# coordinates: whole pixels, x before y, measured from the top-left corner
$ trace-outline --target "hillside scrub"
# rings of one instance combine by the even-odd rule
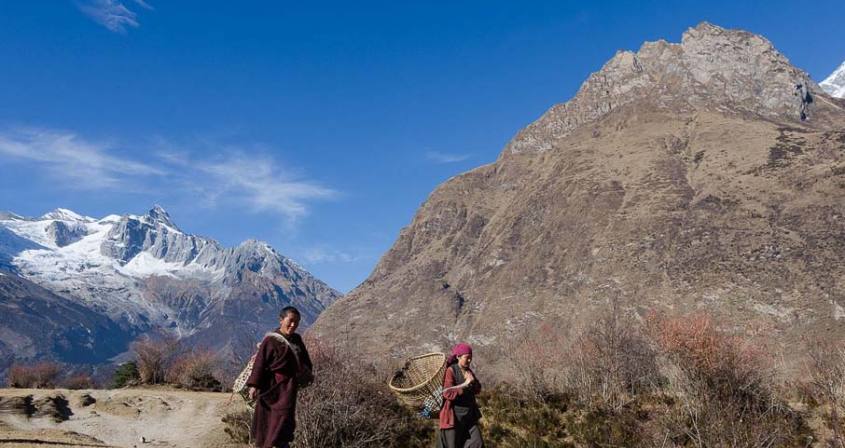
[[[133,361],[129,361],[119,365],[112,375],[112,388],[119,388],[136,385],[140,383],[140,375],[138,370],[137,363]]]
[[[664,367],[668,380],[666,393],[677,401],[661,419],[661,431],[666,438],[681,446],[741,446],[754,447],[777,446],[804,446],[810,433],[804,418],[788,405],[782,385],[776,382],[777,373],[771,352],[755,341],[730,335],[716,327],[711,318],[703,314],[672,318],[651,317],[650,330],[664,358]]]
[[[504,448],[541,447],[550,448],[619,446],[630,447],[773,447],[842,446],[842,416],[845,397],[845,352],[835,346],[815,343],[803,382],[782,383],[774,355],[761,341],[720,329],[708,315],[662,316],[653,313],[640,323],[612,310],[565,334],[557,327],[537,326],[531,334],[514,340],[512,363],[522,368],[505,378],[481,373],[485,386],[478,399],[483,415],[481,427],[487,445]],[[364,447],[373,446],[431,447],[434,443],[436,421],[415,416],[415,410],[402,407],[386,388],[387,372],[313,338],[307,342],[315,364],[315,384],[301,391],[297,408],[297,448],[328,446]],[[248,442],[249,413],[226,416],[228,431],[236,441]]]
[[[491,380],[481,397],[485,436],[493,446],[512,447],[626,446],[697,447],[722,446],[753,447],[804,447],[815,438],[808,424],[808,414],[794,410],[786,400],[794,386],[777,382],[778,373],[769,351],[756,340],[735,336],[717,327],[707,315],[671,316],[650,315],[644,324],[624,318],[614,310],[610,310],[567,335],[552,327],[538,327],[530,338],[517,339],[514,360],[517,375],[496,384]],[[820,372],[818,397],[830,396],[828,390],[835,389],[836,368],[827,367],[827,376]]]
[[[167,383],[191,390],[206,391],[223,391],[224,387],[220,380],[219,368],[221,361],[216,354],[208,350],[199,349],[187,352],[175,358],[167,369],[165,379]]]
[[[347,447],[351,448],[376,446],[401,448],[430,447],[433,442],[434,420],[425,420],[418,417],[412,411],[401,406],[386,388],[387,373],[340,350],[310,338],[306,341],[314,366],[314,382],[307,388],[300,390],[297,403],[297,430],[293,448]],[[249,413],[237,411],[223,417],[227,432],[234,441],[245,444],[249,442],[249,424],[251,417]]]
[[[52,388],[57,386],[63,369],[61,364],[50,361],[42,361],[31,365],[20,363],[16,363],[11,366],[8,371],[6,380],[9,387],[16,388]]]
[[[182,350],[182,346],[178,340],[172,337],[165,337],[157,339],[148,337],[142,337],[132,343],[130,348],[135,357],[141,383],[146,384],[161,384],[165,382],[167,377],[168,372]]]

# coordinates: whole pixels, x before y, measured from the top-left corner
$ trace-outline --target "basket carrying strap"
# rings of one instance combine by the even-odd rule
[[[264,337],[271,337],[278,340],[283,342],[286,344],[293,354],[297,365],[297,372],[300,372],[302,370],[301,363],[299,358],[298,349],[294,348],[292,344],[283,336],[277,333],[273,332],[268,332]]]

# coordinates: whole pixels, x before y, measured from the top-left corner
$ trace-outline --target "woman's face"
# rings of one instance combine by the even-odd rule
[[[281,333],[287,336],[294,334],[299,325],[300,319],[300,315],[293,313],[287,313],[280,321],[280,329]]]
[[[465,368],[469,368],[472,361],[472,355],[470,354],[466,354],[458,357],[458,363],[460,367]]]

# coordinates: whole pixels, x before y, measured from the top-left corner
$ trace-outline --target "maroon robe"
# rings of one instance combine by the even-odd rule
[[[455,417],[453,407],[457,404],[467,407],[473,407],[475,412],[478,408],[475,398],[481,391],[481,385],[477,378],[465,389],[454,389],[443,392],[442,395],[444,399],[439,415],[439,429],[451,429],[455,427]],[[448,366],[444,374],[443,388],[446,389],[463,382],[464,378],[456,378],[452,366]],[[475,377],[475,372],[470,368],[469,370]]]
[[[297,360],[287,344],[267,335],[259,346],[252,373],[247,381],[247,385],[257,389],[257,398],[252,428],[252,435],[257,447],[262,448],[282,447],[293,440],[295,427],[295,407],[298,388],[295,379],[297,371]],[[286,339],[292,344],[299,348],[300,362],[311,368],[311,361],[301,337],[296,333]]]

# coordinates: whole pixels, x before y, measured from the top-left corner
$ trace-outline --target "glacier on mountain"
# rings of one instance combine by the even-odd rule
[[[142,334],[149,331],[170,333],[182,338],[194,336],[200,344],[227,347],[243,332],[259,335],[271,328],[281,307],[292,304],[300,308],[306,325],[341,295],[262,241],[248,240],[235,247],[225,248],[215,240],[182,232],[163,208],[156,206],[143,215],[109,215],[101,219],[87,217],[66,209],[58,209],[36,218],[27,218],[8,212],[0,213],[0,270],[30,281],[62,298],[105,316],[131,334]]]
[[[843,62],[832,74],[819,84],[822,89],[832,96],[838,98],[845,98],[845,62]]]

